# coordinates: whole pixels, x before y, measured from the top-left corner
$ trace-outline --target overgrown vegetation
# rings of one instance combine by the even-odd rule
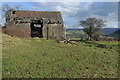
[[[97,42],[95,43],[103,44],[107,46],[112,47],[112,49],[108,48],[102,48],[96,47],[96,44],[89,44],[81,41],[75,42],[77,45],[66,44],[62,43],[57,43],[53,40],[49,40],[34,38],[22,39],[14,37],[11,37],[7,35],[3,34],[3,73],[3,78],[23,78],[21,77],[28,78],[57,78],[55,77],[60,78],[115,78],[119,75],[117,74],[118,70],[118,47],[118,43],[116,42]]]

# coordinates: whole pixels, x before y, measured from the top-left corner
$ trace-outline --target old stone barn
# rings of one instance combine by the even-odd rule
[[[23,37],[32,37],[47,38],[47,39],[52,38],[56,38],[65,37],[64,32],[64,26],[62,18],[61,12],[55,11],[9,11],[7,12],[6,21],[6,27],[3,28],[4,33],[8,34],[12,36]]]

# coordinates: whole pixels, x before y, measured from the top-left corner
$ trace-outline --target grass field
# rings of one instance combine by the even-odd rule
[[[77,45],[66,44],[62,43],[57,43],[53,40],[38,39],[36,38],[32,39],[30,38],[26,39],[22,39],[14,37],[11,37],[7,35],[3,34],[3,54],[2,52],[3,58],[3,64],[2,71],[3,69],[2,75],[3,73],[3,78],[23,78],[21,77],[28,78],[57,78],[91,78],[115,78],[119,75],[117,74],[118,70],[117,68],[118,66],[118,47],[114,45],[118,45],[118,42],[98,42],[96,43],[101,43],[106,45],[108,46],[112,46],[113,48],[111,49],[107,48],[99,48],[95,46],[88,46],[90,45],[83,42],[76,42]]]
[[[66,32],[66,36],[69,38],[81,38],[81,36],[84,36],[85,38],[85,33],[81,30],[67,30]]]

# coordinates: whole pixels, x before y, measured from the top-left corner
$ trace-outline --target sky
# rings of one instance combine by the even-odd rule
[[[84,20],[90,17],[94,17],[105,20],[106,22],[107,20],[107,27],[110,28],[117,28],[118,26],[118,3],[116,2],[4,2],[1,4],[7,4],[11,6],[11,7],[18,6],[22,9],[20,10],[24,10],[41,11],[61,11],[63,20],[64,22],[64,27],[69,28],[81,28],[80,23],[81,20]]]

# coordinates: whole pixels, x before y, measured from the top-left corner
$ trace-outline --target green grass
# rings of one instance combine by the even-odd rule
[[[117,75],[118,59],[118,51],[117,53],[118,48],[116,46],[115,48],[117,49],[107,49],[95,47],[94,46],[92,47],[88,46],[88,44],[84,43],[76,42],[77,45],[66,44],[62,43],[57,43],[53,40],[37,39],[38,38],[32,39],[31,38],[25,39],[20,39],[15,37],[11,37],[7,35],[3,34],[3,63],[2,67],[3,65],[2,71],[3,69],[2,75],[3,73],[3,78],[23,78],[21,77],[28,78],[57,78],[91,78],[89,77],[96,78],[116,78],[118,74]],[[100,42],[107,45],[109,45],[109,43],[105,42]],[[111,42],[111,45],[114,44],[118,45],[117,44],[113,42]]]

